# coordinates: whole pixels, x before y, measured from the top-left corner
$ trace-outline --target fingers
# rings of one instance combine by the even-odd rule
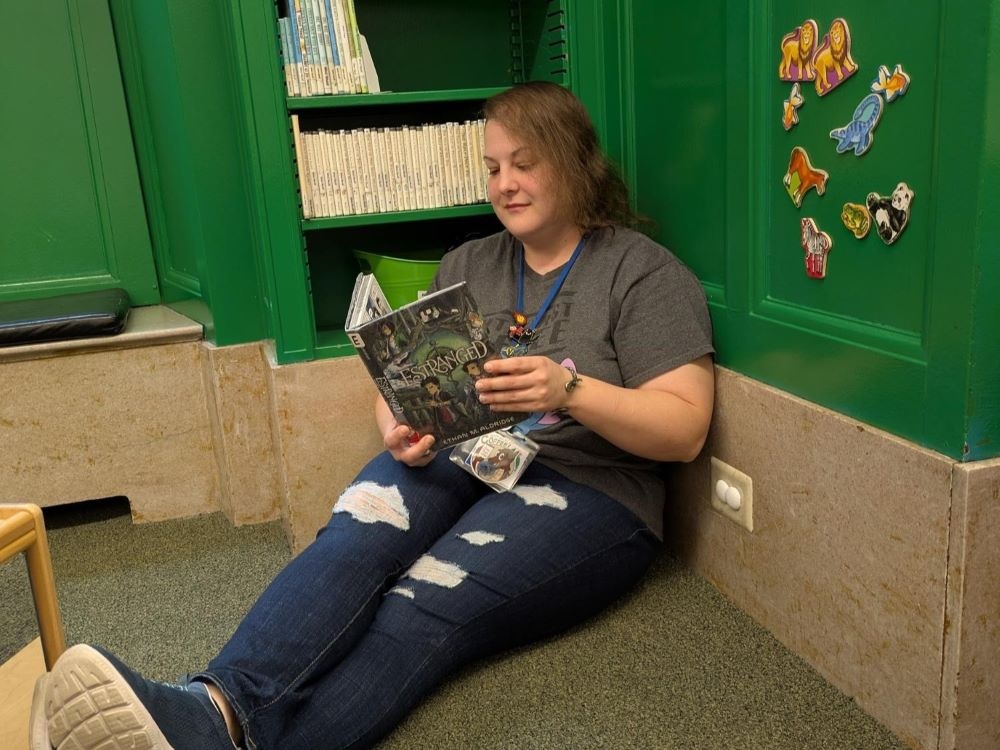
[[[410,442],[415,433],[408,425],[397,425],[386,432],[383,438],[384,446],[394,459],[410,466],[423,466],[431,462],[437,454],[433,451],[434,439],[433,435],[424,435],[414,442]]]
[[[480,379],[476,384],[480,401],[498,412],[529,411],[549,411],[560,407],[564,398],[562,383],[566,370],[545,356],[513,358],[486,363],[490,377]]]

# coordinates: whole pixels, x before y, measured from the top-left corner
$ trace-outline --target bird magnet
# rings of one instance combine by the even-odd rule
[[[813,66],[813,59],[815,55],[818,36],[818,26],[815,20],[808,19],[792,31],[784,35],[780,44],[781,57],[778,74],[781,81],[812,81],[815,77],[815,70]]]
[[[841,220],[845,227],[849,231],[858,239],[862,239],[868,234],[871,223],[871,217],[865,205],[848,202],[844,204],[841,213]]]
[[[790,131],[799,121],[797,110],[805,103],[801,93],[800,85],[797,81],[792,86],[788,99],[783,101],[782,118],[782,123],[785,130]]]
[[[801,218],[801,245],[805,253],[805,264],[807,276],[811,278],[822,279],[826,277],[827,263],[827,258],[833,246],[833,242],[828,233],[819,230],[813,218]]]
[[[858,70],[858,66],[851,56],[851,36],[847,21],[843,18],[836,18],[818,46],[813,61],[815,87],[818,95],[823,96],[842,84]]]
[[[900,182],[893,191],[891,196],[885,197],[873,192],[868,195],[866,201],[866,206],[877,233],[886,245],[893,244],[906,227],[909,221],[914,192],[905,182]]]
[[[910,86],[910,77],[903,69],[901,65],[897,64],[891,74],[887,66],[883,65],[879,66],[877,77],[871,84],[870,88],[873,93],[884,95],[886,103],[891,103],[899,97],[904,96]]]
[[[807,153],[801,146],[794,146],[791,152],[789,166],[783,178],[783,183],[789,195],[796,207],[800,207],[805,193],[814,187],[819,195],[824,194],[829,176],[828,172],[813,166]]]
[[[867,152],[873,143],[873,136],[874,130],[881,118],[883,110],[883,98],[878,94],[867,94],[855,109],[851,122],[844,126],[830,131],[830,137],[838,141],[836,149],[839,154],[853,149],[856,155],[860,156]]]

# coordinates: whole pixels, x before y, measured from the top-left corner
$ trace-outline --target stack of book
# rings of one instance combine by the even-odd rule
[[[367,93],[369,89],[363,62],[362,41],[356,22],[354,0],[287,0],[288,16],[279,18],[280,39],[286,88],[289,96],[307,96],[352,93]]]
[[[291,117],[304,219],[436,208],[485,202],[487,174],[483,159],[483,120],[385,128],[301,131],[298,114]]]

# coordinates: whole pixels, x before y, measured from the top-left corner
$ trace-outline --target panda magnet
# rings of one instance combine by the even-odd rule
[[[868,194],[866,201],[866,206],[879,236],[886,245],[892,245],[898,238],[908,224],[914,192],[905,182],[900,182],[889,197],[884,197],[873,192]]]
[[[833,242],[829,234],[820,230],[812,218],[802,218],[800,223],[801,229],[801,245],[805,253],[805,264],[807,276],[811,278],[822,279],[826,277],[827,257],[833,246]]]

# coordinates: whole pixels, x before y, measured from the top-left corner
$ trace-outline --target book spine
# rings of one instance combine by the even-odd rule
[[[318,86],[315,65],[315,42],[313,36],[314,29],[311,19],[311,7],[308,0],[295,0],[296,11],[299,15],[299,28],[303,41],[303,70],[307,83],[307,91],[309,96],[321,93]]]
[[[304,57],[305,49],[301,29],[301,12],[299,8],[300,0],[288,0],[289,12],[289,20],[296,86],[296,96],[308,96],[308,91],[304,69]]]
[[[476,123],[476,131],[475,136],[478,156],[476,163],[478,171],[478,182],[480,199],[485,202],[488,202],[489,198],[487,186],[488,180],[488,173],[484,161],[484,131],[485,121],[480,118]]]
[[[358,90],[353,79],[353,68],[350,60],[351,50],[348,42],[347,13],[341,0],[330,0],[334,18],[334,26],[338,47],[341,52],[341,63],[343,67],[342,75],[345,86],[345,93],[356,93]]]
[[[342,131],[331,132],[331,140],[333,147],[335,163],[335,188],[337,196],[338,215],[347,215],[351,213],[347,200],[346,181],[346,168],[343,149],[343,142]]]
[[[294,147],[296,155],[298,177],[303,214],[303,217],[307,219],[312,217],[312,211],[310,193],[308,186],[308,165],[300,129],[299,116],[292,114],[291,121]]]
[[[328,45],[328,60],[332,93],[342,93],[346,91],[342,77],[341,52],[337,43],[331,0],[320,0],[324,28],[323,31],[325,40]]]
[[[367,78],[365,73],[363,56],[354,0],[342,0],[347,11],[349,35],[351,44],[351,59],[354,70],[354,76],[357,83],[359,93],[368,93]]]
[[[286,96],[293,96],[294,92],[292,78],[292,65],[291,52],[289,40],[289,26],[287,17],[282,17],[278,19],[279,21],[279,35],[280,49],[282,61],[282,69],[286,90]]]
[[[321,75],[325,94],[336,93],[333,77],[332,48],[328,34],[323,0],[310,0],[314,5],[313,13],[320,59]]]

